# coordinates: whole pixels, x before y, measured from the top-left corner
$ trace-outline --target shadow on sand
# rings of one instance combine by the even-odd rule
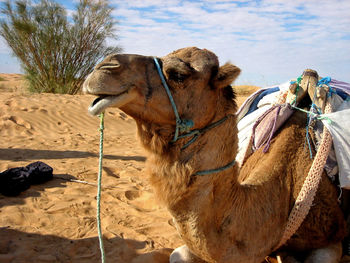
[[[53,235],[44,235],[36,233],[28,233],[15,230],[10,227],[0,227],[0,262],[17,262],[36,263],[47,262],[78,263],[93,263],[100,262],[100,257],[99,242],[97,237],[78,239],[69,239]],[[163,263],[168,262],[171,249],[164,249],[152,251],[152,242],[146,241],[137,241],[116,236],[110,239],[104,238],[104,242],[106,255],[106,262],[109,263]]]
[[[82,151],[69,151],[47,150],[21,149],[20,148],[12,148],[8,149],[0,149],[0,160],[22,161],[33,160],[57,159],[74,158],[98,157],[98,154],[90,152]],[[131,156],[109,155],[104,155],[104,158],[112,160],[117,160],[136,161],[143,162],[147,159],[143,156]]]

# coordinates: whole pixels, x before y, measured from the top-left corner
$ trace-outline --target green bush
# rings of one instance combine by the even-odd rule
[[[0,34],[5,40],[15,55],[21,62],[21,66],[29,83],[29,89],[33,92],[43,92],[77,94],[84,80],[99,60],[109,54],[122,51],[120,47],[107,47],[106,42],[107,37],[116,39],[115,26],[116,22],[111,15],[112,9],[105,0],[80,0],[72,17],[68,17],[66,11],[62,6],[51,0],[40,0],[36,5],[27,0],[18,0],[11,4],[10,0],[3,3],[1,12],[6,16],[0,22]]]

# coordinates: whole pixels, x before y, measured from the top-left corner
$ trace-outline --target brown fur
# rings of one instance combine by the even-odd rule
[[[131,55],[116,55],[108,57],[101,64],[116,61],[123,66],[118,72],[105,72],[97,67],[89,79],[89,84],[85,91],[94,94],[117,94],[126,86],[135,88],[139,95],[134,101],[120,108],[136,120],[141,143],[149,152],[147,167],[150,180],[158,197],[167,207],[174,218],[178,231],[192,253],[209,262],[260,262],[270,254],[281,238],[290,212],[306,175],[312,163],[304,146],[305,134],[305,116],[299,113],[295,114],[277,135],[266,155],[259,150],[249,158],[241,169],[236,165],[222,172],[201,176],[193,176],[193,172],[221,167],[234,160],[237,152],[236,104],[228,93],[226,88],[238,75],[240,71],[237,67],[230,64],[219,67],[218,59],[211,51],[194,48],[187,48],[176,51],[161,59],[162,69],[169,85],[181,118],[194,120],[195,128],[201,128],[226,116],[229,119],[219,126],[206,132],[185,150],[179,150],[190,139],[182,139],[174,143],[170,142],[173,137],[175,126],[174,114],[151,57],[146,57]],[[283,249],[294,251],[305,251],[341,241],[345,233],[345,221],[337,203],[337,191],[324,174],[313,205],[309,214],[300,228]]]

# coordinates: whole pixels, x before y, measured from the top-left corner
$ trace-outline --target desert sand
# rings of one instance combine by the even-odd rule
[[[96,202],[99,143],[99,118],[88,115],[87,108],[95,97],[84,95],[31,94],[26,91],[23,76],[18,74],[0,74],[0,95],[1,99],[0,112],[0,172],[9,168],[25,166],[36,161],[43,161],[54,169],[54,179],[44,184],[34,185],[16,197],[7,197],[0,194],[0,262],[99,262],[100,256],[96,225]],[[108,109],[105,114],[104,153],[102,182],[101,215],[106,255],[106,262],[130,262],[134,263],[149,262],[168,262],[169,253],[182,243],[172,223],[171,217],[164,207],[160,206],[155,199],[144,170],[146,154],[139,145],[136,135],[136,125],[132,119],[117,109]],[[72,181],[72,179],[83,181],[89,184]],[[239,97],[241,103],[245,97]]]

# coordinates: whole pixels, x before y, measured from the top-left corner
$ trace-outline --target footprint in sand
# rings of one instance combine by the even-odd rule
[[[12,108],[13,108],[14,104],[14,101],[13,100],[9,100],[5,102],[4,101],[4,105],[8,106]]]
[[[142,190],[128,190],[124,192],[124,196],[128,199],[128,204],[132,206],[137,210],[143,212],[149,212],[154,211],[161,208],[160,206],[155,199],[153,193],[148,191]]]
[[[32,125],[28,122],[22,119],[23,118],[14,117],[13,119],[16,124],[24,127],[29,130],[31,130],[32,129]]]
[[[138,190],[129,190],[125,192],[125,197],[129,200],[131,201],[135,199],[140,197],[141,195],[140,191]]]
[[[39,108],[39,107],[35,105],[30,107],[30,112],[32,112],[38,110]]]
[[[12,124],[10,123],[17,125],[15,126],[20,126],[25,128],[29,130],[33,129],[31,124],[30,123],[26,121],[21,118],[14,116],[7,116],[2,118],[2,119],[4,122],[5,123]]]
[[[119,114],[119,118],[123,120],[127,119],[127,115],[125,113],[121,112]]]

